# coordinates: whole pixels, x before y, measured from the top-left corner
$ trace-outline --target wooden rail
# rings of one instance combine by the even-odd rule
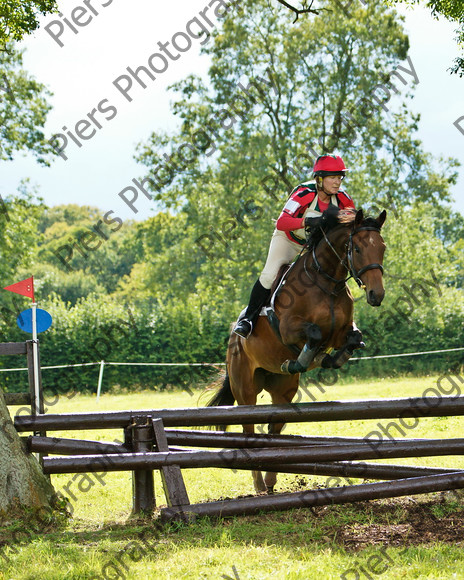
[[[173,427],[206,426],[216,424],[252,424],[290,422],[312,422],[398,418],[398,419],[464,415],[464,397],[423,397],[392,399],[320,402],[291,404],[285,406],[261,405],[150,410],[65,414],[53,414],[36,417],[19,416],[15,418],[15,427],[20,432],[44,429],[51,431],[82,429],[96,429],[125,428],[129,423],[133,414],[162,419],[165,427]]]

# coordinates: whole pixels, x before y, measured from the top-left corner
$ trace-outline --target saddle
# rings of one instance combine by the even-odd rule
[[[283,286],[285,285],[287,276],[293,267],[296,262],[296,259],[294,262],[287,264],[283,264],[279,270],[277,275],[271,287],[270,298],[268,302],[262,309],[259,316],[268,316],[268,308],[274,310],[274,306],[275,300]]]
[[[285,284],[288,274],[291,270],[296,262],[296,260],[290,264],[285,264],[281,266],[271,288],[269,304],[263,307],[260,313],[260,316],[266,316],[271,327],[280,341],[283,342],[280,330],[280,322],[275,312],[274,307],[275,300],[281,290]],[[290,345],[288,346],[295,354],[299,355],[301,351],[296,345]]]

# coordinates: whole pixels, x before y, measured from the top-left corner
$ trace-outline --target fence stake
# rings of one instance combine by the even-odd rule
[[[97,392],[97,402],[99,401],[101,390],[103,375],[105,362],[102,359],[100,363],[100,368],[98,381]]]

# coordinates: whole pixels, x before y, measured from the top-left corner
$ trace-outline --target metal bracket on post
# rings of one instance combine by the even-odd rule
[[[171,466],[162,467],[160,471],[163,486],[167,504],[170,507],[176,506],[179,507],[190,505],[188,496],[180,467],[176,465]],[[169,448],[163,422],[162,419],[152,417],[152,421],[156,446],[158,452],[169,452]],[[191,519],[191,513],[188,518]]]
[[[154,488],[154,474],[153,470],[138,470],[132,472],[133,492],[133,506],[132,515],[151,515],[156,507]],[[154,443],[153,430],[151,419],[145,415],[141,416],[140,415],[131,417],[131,423],[128,430],[131,434],[130,438],[127,430],[125,433],[125,445],[131,440],[133,452],[152,452]]]

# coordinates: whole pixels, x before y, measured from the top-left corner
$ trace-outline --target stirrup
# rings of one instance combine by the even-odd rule
[[[238,321],[233,330],[234,333],[246,339],[249,337],[253,330],[253,325],[251,321],[245,318],[242,318],[242,319]]]

